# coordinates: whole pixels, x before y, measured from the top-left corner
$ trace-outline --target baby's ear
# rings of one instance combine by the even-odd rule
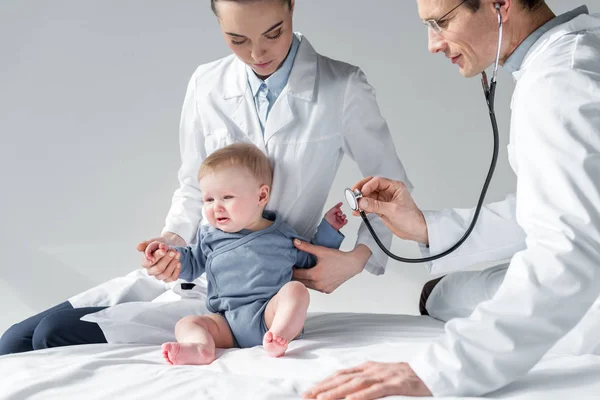
[[[259,191],[259,204],[264,205],[266,205],[270,197],[270,187],[264,184],[260,186]]]

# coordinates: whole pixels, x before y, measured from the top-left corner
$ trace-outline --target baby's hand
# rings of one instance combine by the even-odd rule
[[[325,214],[324,218],[334,229],[338,231],[348,223],[346,216],[341,210],[342,201],[332,208]]]
[[[155,262],[157,259],[155,253],[160,257],[164,256],[169,250],[169,246],[159,241],[152,241],[146,248],[144,252],[144,257],[151,262]]]

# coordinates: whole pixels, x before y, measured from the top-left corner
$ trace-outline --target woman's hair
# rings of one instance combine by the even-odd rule
[[[521,5],[522,5],[525,10],[533,11],[545,3],[545,0],[518,0]],[[465,4],[473,11],[478,11],[481,5],[481,0],[467,0]]]
[[[260,0],[211,0],[211,8],[214,14],[218,16],[217,10],[216,7],[216,3],[220,1],[230,1],[238,3],[250,3],[258,1],[262,1]],[[292,0],[279,0],[285,5],[287,5],[288,9],[291,9],[292,5],[291,4]]]
[[[259,183],[271,187],[272,183],[273,171],[270,161],[267,157],[259,148],[252,144],[246,143],[236,143],[222,148],[209,155],[203,162],[200,167],[198,175],[198,181],[209,173],[222,168],[237,166],[245,168],[257,179]]]

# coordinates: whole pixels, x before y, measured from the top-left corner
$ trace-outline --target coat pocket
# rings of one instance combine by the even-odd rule
[[[206,150],[207,156],[217,150],[227,146],[236,142],[235,137],[227,129],[223,128],[224,129],[216,129],[209,132],[205,133],[204,138],[205,142],[204,145]]]

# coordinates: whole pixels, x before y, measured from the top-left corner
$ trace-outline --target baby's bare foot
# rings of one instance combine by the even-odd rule
[[[288,341],[282,337],[272,333],[272,332],[268,331],[265,335],[263,339],[263,345],[268,354],[273,357],[280,357],[284,355],[288,347]]]
[[[167,362],[172,365],[206,365],[212,363],[215,359],[215,353],[203,345],[195,343],[184,343],[170,342],[162,344],[162,353]]]

